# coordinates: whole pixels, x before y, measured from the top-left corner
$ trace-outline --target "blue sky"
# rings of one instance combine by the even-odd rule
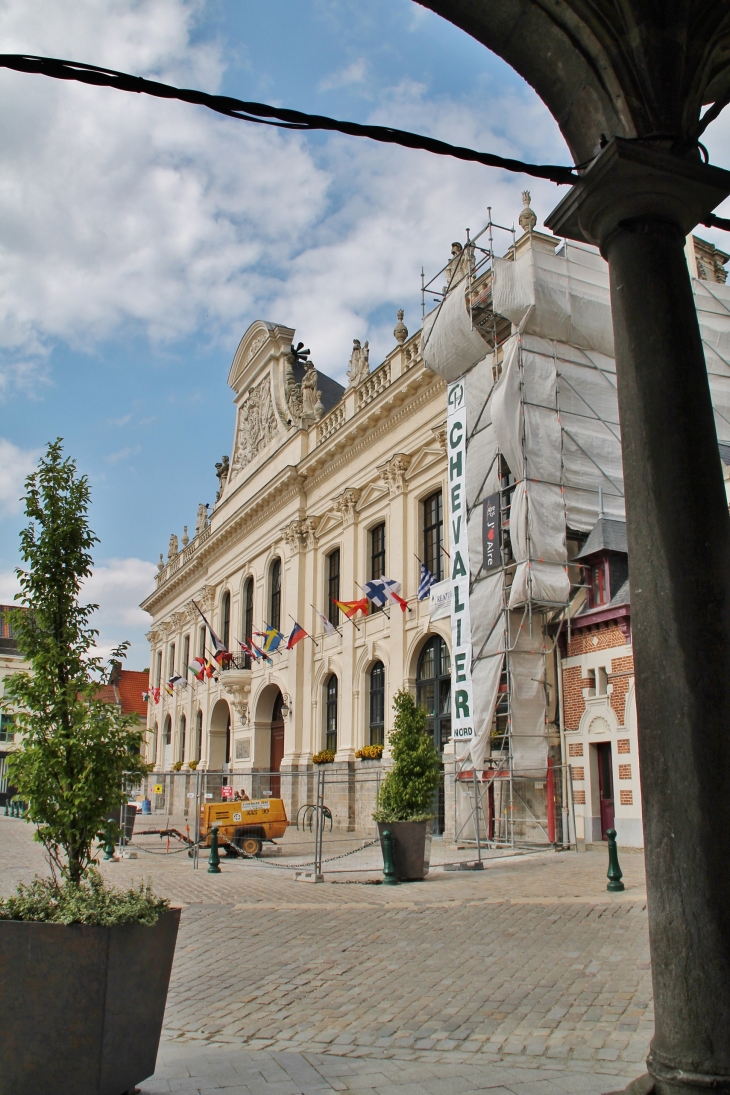
[[[482,227],[491,204],[495,219],[510,225],[521,209],[520,190],[528,186],[540,220],[565,191],[548,183],[343,136],[292,134],[222,118],[198,108],[2,71],[0,75],[0,441],[0,601],[13,596],[23,478],[48,440],[60,434],[93,488],[92,526],[100,537],[89,598],[100,602],[101,650],[131,637],[130,668],[147,665],[146,616],[138,608],[172,532],[194,524],[197,503],[215,497],[214,463],[231,450],[233,411],[226,377],[238,341],[252,321],[261,317],[295,326],[319,368],[342,380],[353,338],[370,339],[372,363],[390,350],[397,308],[404,307],[411,332],[420,325],[420,265],[435,273],[448,256],[450,242]],[[535,95],[507,66],[467,36],[409,0],[100,0],[0,0],[1,51],[37,53],[96,63],[165,81],[357,120],[396,125],[498,153],[540,161],[571,162],[556,125]],[[727,167],[728,124],[721,118],[708,134],[713,161]]]

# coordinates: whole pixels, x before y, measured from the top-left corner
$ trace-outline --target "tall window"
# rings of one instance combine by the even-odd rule
[[[605,571],[605,565],[603,560],[592,566],[590,571],[591,593],[591,607],[596,607],[604,604],[608,601],[607,593]]]
[[[184,636],[182,667],[182,674],[187,680],[188,667],[190,660],[190,635]]]
[[[376,579],[385,575],[386,556],[385,523],[381,523],[370,530],[370,579]],[[381,609],[372,603],[369,610],[372,613]]]
[[[333,674],[327,679],[326,690],[326,708],[325,712],[326,736],[326,741],[325,745],[326,749],[336,752],[337,746],[338,702],[338,678]]]
[[[254,583],[253,578],[249,577],[246,581],[244,589],[244,639],[247,643],[251,640],[253,631]],[[247,655],[244,660],[244,668],[251,669],[251,658]]]
[[[205,656],[206,635],[206,630],[205,625],[200,625],[198,633],[198,656],[203,657]]]
[[[436,750],[441,752],[451,736],[451,685],[449,652],[445,642],[440,636],[433,636],[425,645],[419,658],[417,672],[417,702],[425,711],[428,719],[427,728],[432,737]]]
[[[161,684],[162,672],[162,656],[163,658],[162,650],[157,650],[156,669],[156,685],[158,688]]]
[[[231,597],[230,592],[226,591],[222,601],[222,639],[225,646],[226,650],[230,650],[230,629],[231,607]]]
[[[425,565],[437,581],[441,581],[443,577],[443,555],[442,551],[443,537],[443,516],[442,493],[439,489],[423,501],[423,561]]]
[[[384,745],[385,680],[385,672],[383,663],[378,661],[373,666],[370,673],[369,712],[370,745]]]
[[[327,612],[329,621],[336,627],[340,624],[340,611],[334,601],[340,599],[340,550],[336,549],[327,556],[327,576],[328,608]]]
[[[170,715],[167,715],[165,720],[164,729],[164,743],[166,747],[172,745],[172,728],[171,719]]]
[[[179,760],[184,761],[185,757],[186,739],[186,717],[183,713],[180,718],[180,741]]]
[[[174,643],[170,644],[169,652],[168,677],[172,677],[175,672],[175,658],[176,648]]]
[[[194,745],[194,752],[193,759],[200,761],[201,756],[202,746],[203,720],[203,712],[199,709],[197,713],[196,722],[196,737]]]
[[[10,742],[14,740],[14,720],[12,714],[1,713],[0,716],[0,742]]]
[[[268,624],[276,629],[280,629],[281,621],[281,560],[276,558],[271,565],[270,578],[270,608]]]

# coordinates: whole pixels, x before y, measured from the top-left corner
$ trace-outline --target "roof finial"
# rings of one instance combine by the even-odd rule
[[[522,198],[524,207],[519,216],[518,222],[524,232],[531,232],[535,227],[537,223],[537,218],[530,206],[531,196],[530,191],[522,191]]]
[[[404,317],[404,309],[398,309],[397,316],[398,321],[393,332],[395,338],[399,345],[403,345],[408,336],[408,330],[403,321]]]

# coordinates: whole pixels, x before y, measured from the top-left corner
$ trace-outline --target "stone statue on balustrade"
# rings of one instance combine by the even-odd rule
[[[358,339],[353,339],[353,347],[348,372],[349,387],[353,387],[358,385],[369,376],[369,344],[367,340],[362,346]]]

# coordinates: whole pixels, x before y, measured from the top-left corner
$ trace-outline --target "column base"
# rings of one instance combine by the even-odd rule
[[[641,1075],[620,1091],[610,1092],[605,1095],[705,1095],[709,1092],[714,1092],[720,1095],[730,1092],[730,1077],[688,1073],[677,1070],[666,1070],[666,1075],[660,1078],[648,1073]]]

